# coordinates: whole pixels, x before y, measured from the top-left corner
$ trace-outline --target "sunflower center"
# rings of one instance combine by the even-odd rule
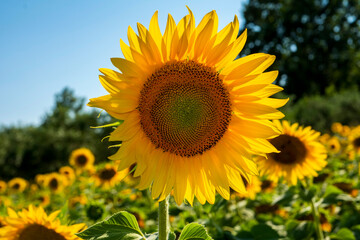
[[[15,190],[19,190],[20,188],[20,184],[18,183],[16,183],[11,187]]]
[[[110,180],[115,176],[116,172],[114,169],[104,169],[100,171],[99,175],[100,179],[105,180]]]
[[[291,164],[303,161],[305,159],[306,155],[306,148],[304,144],[296,137],[291,136],[284,134],[270,140],[270,143],[275,146],[277,150],[282,151],[279,153],[272,153],[268,154],[271,158],[280,163],[287,164]]]
[[[66,240],[65,237],[55,231],[51,229],[49,229],[42,225],[37,224],[33,224],[28,226],[23,230],[22,231],[17,239],[18,240],[35,240],[33,239],[40,240]]]
[[[353,144],[355,148],[360,148],[360,137],[357,138],[353,140]]]
[[[139,100],[140,123],[146,135],[156,147],[161,149],[165,152],[172,153],[184,157],[189,157],[201,154],[205,151],[211,148],[222,138],[228,127],[231,117],[231,106],[228,92],[224,86],[218,74],[214,69],[192,61],[183,61],[167,63],[150,76],[145,83],[141,92]]]
[[[53,190],[54,190],[58,189],[59,183],[57,179],[56,178],[52,178],[49,182],[49,187]]]
[[[85,166],[87,162],[87,160],[86,156],[82,155],[79,155],[76,159],[77,164],[80,166]]]

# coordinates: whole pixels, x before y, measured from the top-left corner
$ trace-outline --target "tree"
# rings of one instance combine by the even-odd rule
[[[109,128],[91,129],[90,126],[97,126],[117,121],[106,114],[102,114],[100,118],[97,111],[88,111],[83,109],[84,105],[84,99],[76,97],[71,89],[65,88],[55,96],[55,104],[51,112],[46,114],[41,125],[37,126],[3,127],[0,131],[0,138],[3,142],[0,146],[0,177],[7,180],[13,177],[19,176],[30,179],[39,173],[47,173],[58,170],[60,166],[67,165],[71,151],[80,147],[86,147],[93,151],[96,158],[96,162],[100,162],[106,160],[108,156],[114,153],[114,149],[107,149],[110,143],[101,143],[101,139],[108,135],[113,129]]]
[[[277,83],[284,87],[286,93],[301,97],[305,95],[332,93],[343,89],[356,88],[360,85],[360,21],[359,17],[360,5],[359,0],[305,0],[301,1],[293,0],[250,0],[245,6],[243,14],[245,21],[244,27],[248,29],[248,43],[242,54],[261,52],[273,54],[278,58],[272,68],[280,70]]]

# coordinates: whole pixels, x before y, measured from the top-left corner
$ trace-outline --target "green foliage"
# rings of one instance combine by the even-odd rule
[[[131,214],[125,211],[120,212],[115,214],[108,219],[104,221],[98,223],[90,227],[82,232],[77,234],[77,235],[83,239],[92,240],[102,239],[103,240],[135,240],[146,239],[139,227],[135,217]]]
[[[290,102],[289,105],[280,110],[285,114],[285,118],[293,122],[297,122],[305,126],[311,126],[316,130],[322,132],[329,132],[331,128],[331,124],[335,122],[339,122],[345,125],[355,126],[360,124],[360,91],[349,90],[327,96],[320,96],[320,95],[305,97],[301,99],[296,103]]]
[[[28,179],[33,177],[39,173],[46,173],[57,170],[60,166],[67,165],[71,151],[80,147],[86,147],[93,151],[96,157],[97,162],[103,161],[115,151],[112,149],[108,150],[105,144],[101,144],[100,140],[108,134],[111,128],[101,129],[91,129],[90,126],[98,126],[113,120],[107,115],[99,117],[96,111],[87,111],[83,109],[84,103],[84,99],[75,97],[72,90],[65,88],[60,93],[55,96],[55,105],[52,111],[45,116],[40,126],[13,126],[0,128],[0,138],[2,142],[0,145],[0,174],[1,178],[7,180],[16,176],[21,176]]]
[[[359,18],[360,4],[358,0],[343,1],[339,0],[326,1],[318,0],[306,0],[302,1],[292,0],[250,0],[245,6],[243,13],[245,23],[244,28],[248,28],[248,41],[242,54],[247,55],[251,53],[263,52],[273,54],[277,58],[272,68],[280,71],[277,83],[285,87],[285,91],[289,94],[295,94],[298,98],[307,95],[330,93],[338,90],[356,88],[360,85],[360,70],[359,66],[360,54],[360,22]]]
[[[186,225],[181,234],[179,238],[179,240],[209,240],[213,239],[207,234],[205,227],[197,223],[191,223],[187,225]]]

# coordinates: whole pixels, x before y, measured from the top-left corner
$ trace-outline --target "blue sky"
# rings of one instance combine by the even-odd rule
[[[172,15],[177,23],[187,13],[186,4],[193,10],[197,24],[201,20],[202,16],[215,8],[219,16],[219,29],[225,26],[228,22],[232,21],[235,14],[240,18],[240,25],[243,21],[240,16],[240,11],[245,0],[209,0],[187,1],[139,0],[135,1],[107,0],[5,0],[1,2],[0,15],[0,101],[1,112],[0,126],[32,124],[38,124],[46,112],[50,112],[54,102],[54,95],[67,86],[73,89],[76,95],[88,98],[96,97],[107,94],[98,81],[99,68],[114,68],[109,59],[113,57],[122,57],[119,42],[120,37],[127,43],[126,33],[129,25],[136,29],[136,23],[139,22],[148,27],[151,17],[155,11],[159,9],[159,21],[162,32],[164,30],[168,12]]]

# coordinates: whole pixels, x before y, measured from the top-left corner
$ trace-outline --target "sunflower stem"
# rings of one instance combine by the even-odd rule
[[[170,232],[169,215],[169,199],[170,195],[164,199],[164,200],[159,203],[158,216],[159,235],[158,240],[168,240],[169,230]]]
[[[319,212],[315,205],[314,200],[314,198],[312,198],[311,201],[311,207],[314,220],[315,227],[317,238],[317,239],[321,240],[325,240],[324,239],[323,233],[321,228]]]

